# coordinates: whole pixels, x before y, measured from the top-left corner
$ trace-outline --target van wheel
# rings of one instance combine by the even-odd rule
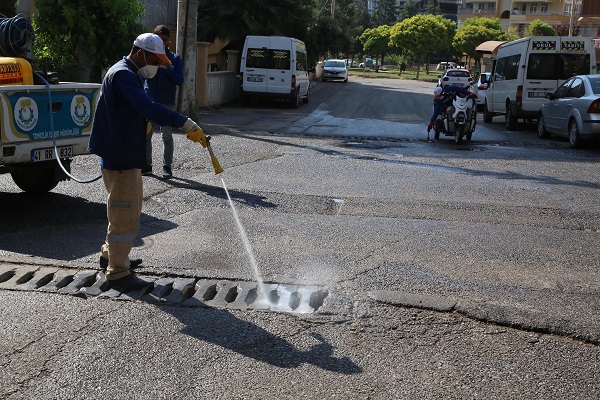
[[[544,139],[542,138],[546,138],[550,137],[550,133],[547,130],[545,126],[545,122],[542,114],[540,113],[537,120],[537,127],[538,137]]]
[[[582,145],[583,141],[581,138],[576,121],[573,120],[569,125],[569,143],[571,148],[580,148]]]
[[[303,103],[306,104],[309,102],[310,94],[310,86],[307,90],[307,94],[306,95],[302,100]]]
[[[291,101],[291,107],[294,108],[298,108],[300,103],[300,97],[299,90],[296,88],[294,92],[290,101]]]
[[[493,114],[489,111],[487,103],[487,101],[486,101],[483,106],[483,118],[485,123],[490,123],[492,122]]]
[[[507,102],[506,106],[505,119],[505,125],[507,130],[514,130],[516,129],[517,121],[517,117],[513,114],[511,104]]]

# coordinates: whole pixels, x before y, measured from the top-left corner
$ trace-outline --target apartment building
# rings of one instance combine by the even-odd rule
[[[510,28],[514,28],[519,36],[524,36],[528,26],[532,21],[538,19],[556,28],[561,28],[568,31],[569,26],[573,27],[574,36],[600,37],[600,0],[594,0],[462,0],[458,0],[461,2],[458,12],[458,20],[459,26],[465,19],[478,16],[499,18],[502,29],[506,32]]]

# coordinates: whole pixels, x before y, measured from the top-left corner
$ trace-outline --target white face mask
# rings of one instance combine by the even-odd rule
[[[153,78],[156,74],[158,70],[158,66],[152,65],[146,65],[143,67],[138,69],[138,75],[145,79],[149,79]],[[144,59],[146,64],[147,64],[147,62],[145,56],[145,52],[144,55]]]

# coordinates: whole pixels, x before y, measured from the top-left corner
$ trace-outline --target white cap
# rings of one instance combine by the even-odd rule
[[[167,56],[165,54],[165,49],[164,44],[162,40],[158,35],[151,33],[145,33],[138,36],[134,41],[134,46],[149,52],[155,54],[159,60],[163,65],[170,65],[171,63]]]
[[[438,86],[434,88],[434,95],[438,95],[442,93],[442,88],[439,86]]]

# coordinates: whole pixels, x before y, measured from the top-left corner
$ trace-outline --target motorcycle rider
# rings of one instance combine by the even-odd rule
[[[445,107],[451,102],[455,95],[463,97],[469,96],[476,99],[476,94],[469,90],[465,88],[454,85],[447,85],[443,87],[438,86],[434,88],[434,107],[433,114],[428,125],[427,129],[429,133],[433,126],[434,121],[438,116],[441,110]]]

